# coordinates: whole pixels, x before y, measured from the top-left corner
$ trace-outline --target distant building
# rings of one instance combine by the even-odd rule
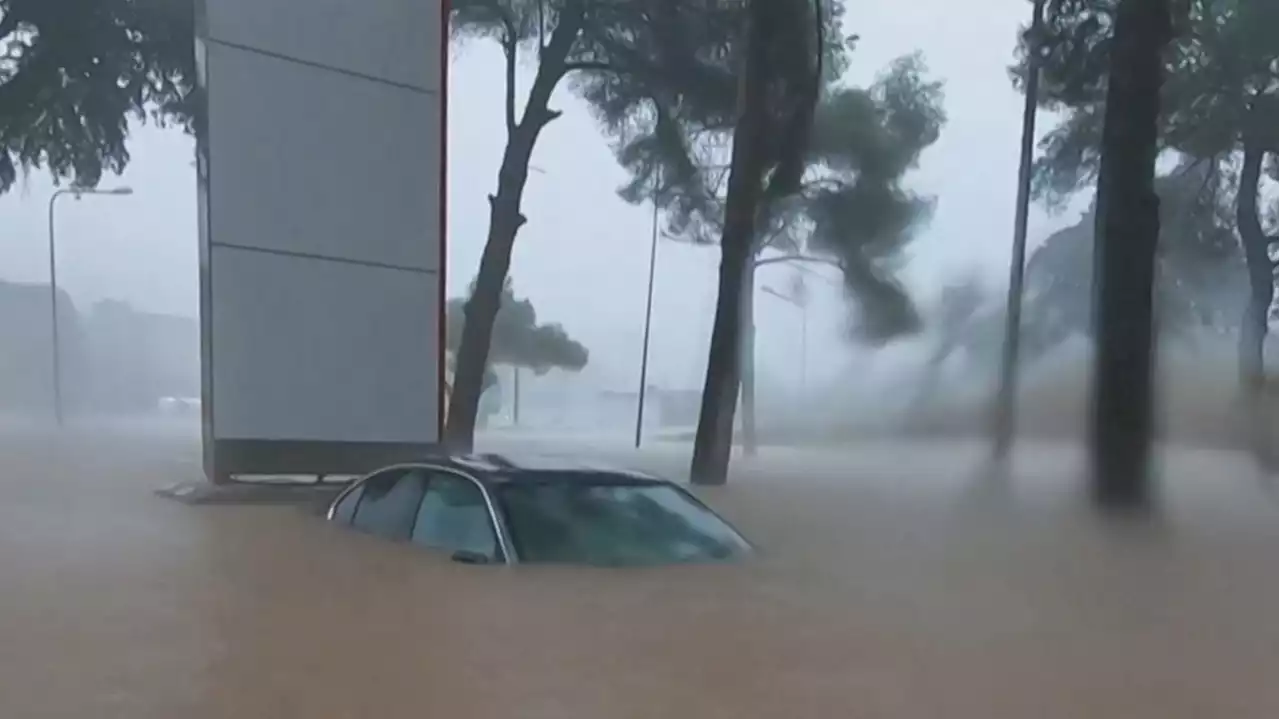
[[[97,302],[86,315],[79,312],[69,295],[60,290],[58,302],[63,409],[68,413],[154,411],[162,397],[197,397],[201,394],[199,326],[194,318],[139,311],[122,302],[111,300]],[[0,325],[3,349],[0,353],[0,411],[42,414],[53,411],[53,352],[50,298],[48,284],[0,282]]]
[[[53,405],[53,365],[52,324],[49,285],[0,281],[0,396],[0,412],[51,414]],[[61,290],[58,298],[59,332],[64,408],[71,409],[83,399],[83,336],[77,311],[69,295]]]
[[[90,405],[99,411],[118,412],[146,411],[156,408],[162,397],[196,397],[201,395],[199,324],[195,318],[140,311],[121,301],[103,300],[93,305],[83,325],[89,369]]]

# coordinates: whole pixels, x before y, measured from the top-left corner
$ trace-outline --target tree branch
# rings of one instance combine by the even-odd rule
[[[505,124],[509,138],[515,130],[516,126],[515,93],[518,44],[514,29],[509,23],[507,33],[503,39],[502,44],[505,60]]]
[[[546,48],[545,31],[546,24],[545,13],[545,4],[544,0],[538,0],[538,35],[538,58],[540,63],[543,53]]]
[[[577,0],[568,4],[560,14],[558,23],[540,54],[539,63],[520,124],[540,128],[559,117],[563,113],[547,108],[556,86],[567,71],[567,59],[581,31],[585,11],[583,0]]]
[[[17,12],[10,11],[0,18],[0,40],[4,40],[18,30],[21,20]]]
[[[834,259],[809,255],[797,254],[786,254],[765,258],[757,259],[755,263],[757,267],[770,264],[781,263],[806,263],[821,264],[833,267],[839,269],[843,269],[843,264]]]
[[[600,71],[609,72],[616,71],[615,67],[609,63],[600,61],[577,61],[565,63],[565,72],[584,71]]]

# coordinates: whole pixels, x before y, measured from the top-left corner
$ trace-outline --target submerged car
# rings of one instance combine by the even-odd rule
[[[384,468],[353,481],[329,506],[328,520],[392,540],[403,541],[448,554],[455,561],[478,564],[555,563],[620,566],[730,561],[752,552],[750,543],[699,499],[671,481],[632,471],[584,465],[554,458],[521,458],[489,455],[444,455]]]

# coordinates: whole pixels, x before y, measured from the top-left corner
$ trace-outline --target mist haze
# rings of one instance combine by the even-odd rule
[[[638,380],[650,209],[625,203],[614,192],[626,179],[588,111],[563,87],[554,102],[566,111],[538,143],[526,203],[530,220],[520,233],[511,272],[516,293],[532,301],[542,321],[558,323],[591,351],[590,363],[580,372],[523,377],[522,425],[592,429],[625,435],[634,419],[616,405],[634,404]],[[1003,301],[1012,223],[1020,96],[1009,83],[1010,46],[1025,16],[1024,2],[1000,0],[980,14],[942,0],[929,0],[919,10],[933,18],[923,25],[897,10],[854,4],[845,22],[859,34],[847,82],[869,83],[893,57],[920,49],[932,73],[944,82],[948,120],[941,137],[907,179],[913,189],[937,198],[932,216],[908,246],[904,280],[926,311],[947,282],[975,274],[987,286],[991,303]],[[912,388],[931,350],[931,330],[885,347],[870,347],[849,339],[849,310],[836,270],[820,267],[802,275],[810,291],[804,389],[799,387],[800,312],[760,290],[788,288],[798,270],[771,264],[757,276],[757,369],[763,426],[796,423],[821,435],[840,425],[882,433],[903,426],[954,424],[971,434],[978,430],[992,367],[972,367],[949,374],[936,396],[920,406]],[[61,198],[55,212],[60,285],[81,315],[103,300],[124,302],[134,311],[194,319],[198,313],[194,173],[192,141],[176,130],[138,124],[132,128],[131,162],[122,176],[104,178],[103,186],[129,186],[133,196]],[[500,86],[480,79],[502,77],[502,56],[492,44],[475,40],[456,44],[450,71],[451,90],[449,124],[448,295],[464,297],[478,261],[488,216],[487,202],[502,149]],[[649,381],[658,391],[678,395],[700,391],[714,302],[715,249],[665,239],[659,246]],[[0,198],[0,280],[33,286],[47,281],[49,177],[37,170]],[[1165,392],[1215,397],[1211,405],[1229,405],[1232,337],[1198,339],[1193,352],[1165,343]],[[1079,398],[1085,387],[1083,350],[1065,349],[1048,364],[1072,366],[1069,372],[1028,369],[1029,416],[1062,416],[1054,435],[1079,424]],[[1031,208],[1031,251],[1054,231],[1075,222],[1090,201],[1086,193],[1063,209]],[[14,310],[13,320],[36,341],[47,342],[47,303]],[[11,368],[10,385],[48,374],[33,347],[30,369]],[[186,333],[188,347],[166,349],[168,363],[198,358],[198,336]],[[1193,411],[1206,403],[1168,400],[1164,412]],[[511,420],[510,372],[502,374],[505,419]],[[654,417],[655,423],[688,430],[694,419]],[[124,370],[93,367],[101,384]],[[157,371],[190,377],[194,368],[172,366]],[[1054,125],[1054,115],[1041,112],[1041,135]],[[521,66],[519,83],[527,86],[533,68]],[[542,407],[543,401],[570,405],[560,410]]]
[[[894,57],[922,48],[932,72],[945,80],[949,124],[910,181],[915,189],[939,196],[933,219],[912,245],[908,280],[925,296],[950,275],[976,266],[995,284],[1005,276],[1012,215],[1012,179],[1016,173],[1019,95],[1009,86],[1006,70],[1024,5],[1015,0],[1003,0],[984,13],[969,13],[943,1],[925,4],[938,21],[923,28],[885,9],[853,6],[847,23],[861,34],[848,81],[867,83]],[[614,192],[626,179],[591,116],[566,88],[554,100],[566,113],[545,131],[536,150],[526,204],[530,220],[522,230],[511,272],[517,292],[532,299],[542,317],[562,324],[594,351],[581,380],[608,389],[633,390],[639,374],[635,356],[641,341],[650,210],[622,202]],[[147,126],[134,127],[129,168],[120,178],[104,177],[103,186],[128,185],[136,191],[130,198],[60,199],[56,217],[60,279],[75,301],[86,305],[103,298],[123,300],[142,310],[194,317],[197,312],[195,172],[192,143],[179,132]],[[488,43],[473,41],[457,45],[451,67],[450,116],[467,120],[449,125],[449,296],[463,296],[476,270],[488,218],[487,194],[492,191],[502,148],[501,92],[497,83],[480,80],[502,77],[501,54]],[[681,389],[700,389],[714,295],[715,250],[666,241],[660,247],[653,327],[651,379],[658,385]],[[0,277],[17,283],[46,280],[47,197],[52,188],[46,174],[34,172],[0,200],[0,214],[6,241],[0,249]],[[859,350],[844,339],[846,313],[838,286],[815,281],[809,373],[815,384],[841,376]],[[788,350],[799,338],[793,309],[763,297],[758,302],[760,373],[785,377],[794,362]],[[1035,211],[1033,237],[1074,218]],[[759,285],[786,285],[791,272],[773,267],[759,276]],[[948,178],[970,174],[976,165],[990,181],[949,183]],[[958,48],[948,33],[962,26],[974,45]],[[584,312],[583,296],[607,298],[600,311]],[[528,84],[531,67],[521,68],[521,84]]]
[[[29,167],[0,199],[0,689],[2,719],[97,717],[126,719],[272,719],[386,716],[545,719],[860,717],[879,719],[1249,719],[1275,716],[1277,565],[1274,299],[1261,396],[1242,386],[1238,329],[1249,293],[1231,208],[1214,206],[1213,233],[1180,215],[1162,218],[1157,297],[1155,495],[1145,513],[1109,513],[1089,496],[1093,335],[1094,183],[1031,203],[1013,451],[1002,465],[991,456],[1015,210],[1023,97],[1009,72],[1031,4],[1024,0],[847,2],[844,21],[850,64],[838,88],[875,88],[896,60],[920,51],[928,80],[941,81],[945,123],[901,178],[902,195],[923,209],[877,268],[904,287],[919,315],[919,330],[869,340],[860,295],[831,257],[753,265],[756,451],[747,451],[739,402],[728,484],[700,485],[690,469],[716,308],[721,247],[664,235],[658,243],[642,427],[637,426],[653,206],[619,196],[635,176],[618,162],[618,139],[572,82],[561,82],[549,106],[564,112],[536,139],[510,271],[497,309],[470,462],[549,456],[667,479],[734,525],[756,548],[744,561],[652,567],[463,563],[451,547],[386,540],[327,516],[350,474],[211,477],[212,419],[202,414],[199,223],[194,141],[180,129],[130,120],[125,172],[103,175],[97,189],[129,188],[131,195],[59,195],[47,167]],[[456,33],[449,43],[444,381],[454,383],[465,300],[475,287],[505,145],[504,56],[489,32]],[[1159,161],[1160,180],[1204,189],[1198,175],[1170,151]],[[1263,169],[1260,216],[1276,231],[1275,163]],[[522,51],[514,95],[524,103],[536,71],[534,52]],[[1068,107],[1036,114],[1042,141],[1071,114]],[[482,519],[500,543],[506,509],[491,500]],[[333,166],[353,194],[371,178]],[[50,294],[48,249],[56,238],[57,297]],[[309,177],[302,169],[280,194],[307,192]],[[54,306],[62,395],[54,399]],[[350,17],[336,15],[328,32],[347,33]],[[304,366],[310,346],[278,364]],[[149,5],[101,0],[119,10]]]

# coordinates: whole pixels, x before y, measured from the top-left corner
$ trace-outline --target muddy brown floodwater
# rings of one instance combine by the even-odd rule
[[[60,440],[28,435],[4,439],[0,457],[0,717],[101,719],[462,718],[568,719],[802,717],[1030,719],[1269,719],[1277,714],[1277,530],[1274,498],[1263,491],[1248,460],[1227,454],[1171,453],[1160,521],[1136,528],[1099,521],[1080,501],[1072,454],[1057,450],[1031,451],[1008,491],[980,488],[964,470],[973,454],[945,446],[882,445],[840,455],[775,454],[741,470],[728,488],[703,494],[763,547],[761,558],[738,566],[636,570],[463,567],[415,550],[344,532],[290,506],[186,506],[151,494],[183,471],[175,440],[74,435]]]

